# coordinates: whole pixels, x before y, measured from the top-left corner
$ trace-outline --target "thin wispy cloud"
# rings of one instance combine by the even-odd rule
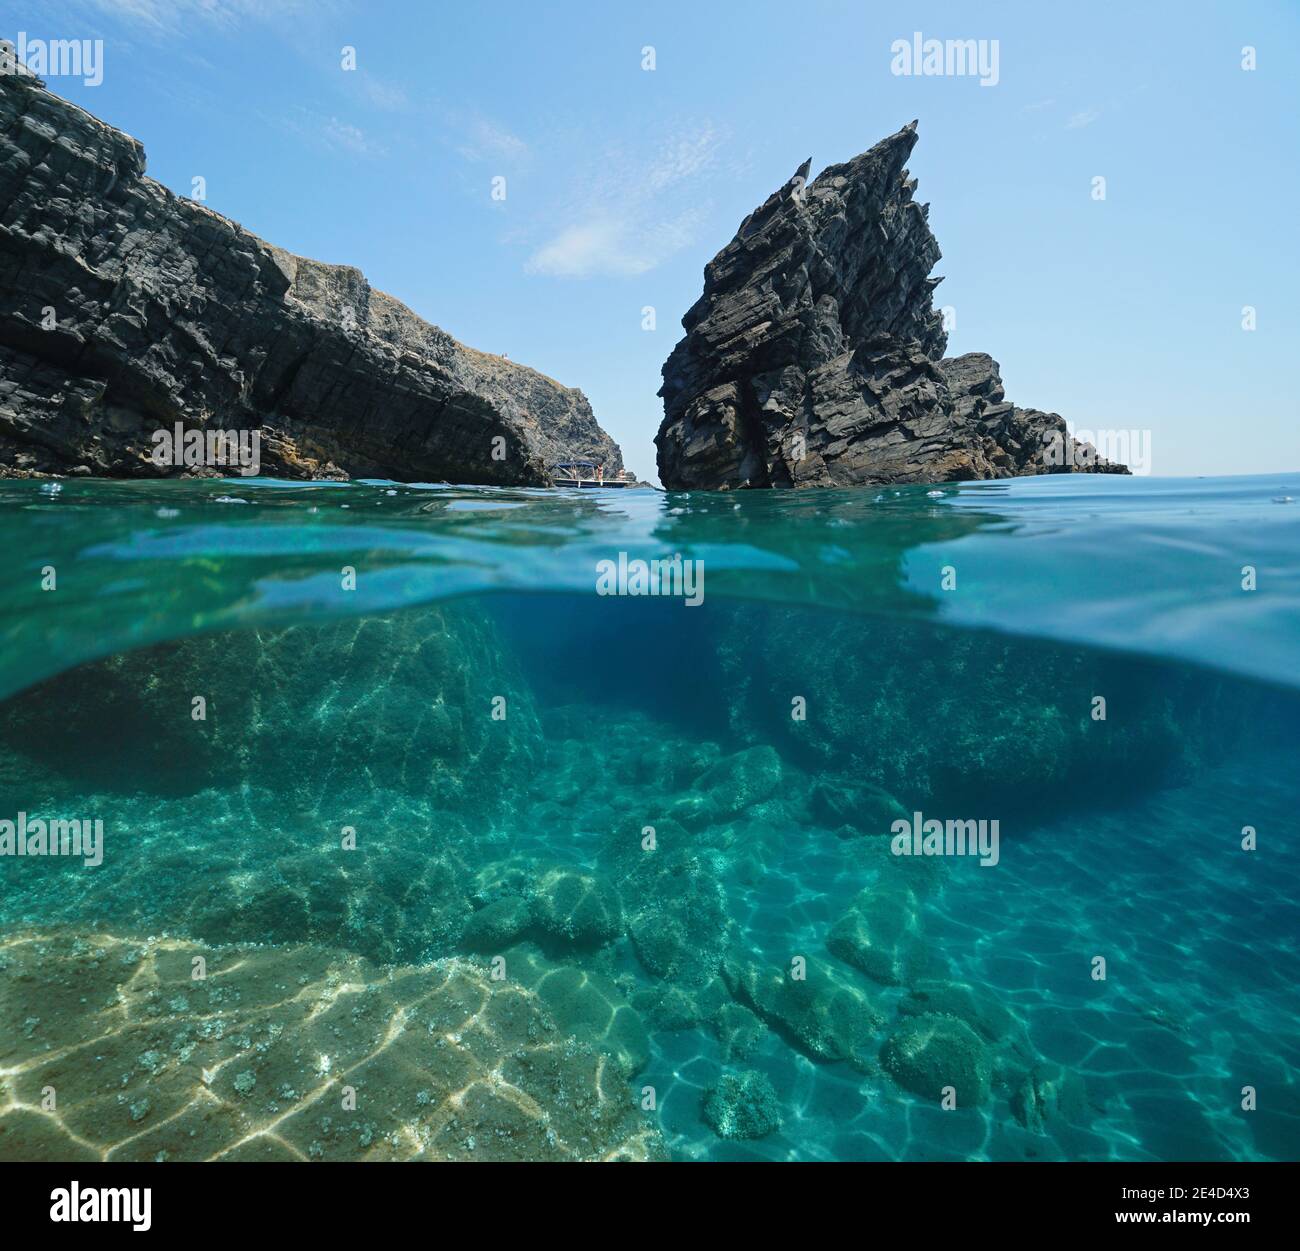
[[[333,146],[349,150],[360,155],[374,155],[378,150],[367,138],[364,132],[356,126],[331,117],[324,124],[322,132],[327,142]]]
[[[480,115],[454,117],[450,123],[454,148],[461,156],[470,161],[516,164],[529,156],[529,144],[504,127]]]
[[[535,252],[525,266],[527,272],[565,278],[628,277],[644,274],[690,244],[704,215],[697,209],[688,209],[669,220],[637,227],[624,220],[607,217],[565,229]]]
[[[720,134],[709,124],[695,132],[675,137],[666,142],[651,165],[647,181],[647,186],[656,191],[671,187],[708,169],[712,164],[722,141]]]
[[[302,142],[325,151],[339,152],[369,158],[381,157],[387,154],[387,147],[361,128],[336,116],[316,113],[301,106],[286,115],[276,115],[279,125]]]
[[[407,110],[410,106],[410,100],[405,90],[396,84],[382,80],[370,74],[363,74],[361,78],[361,89],[370,104],[384,111],[399,112]]]
[[[232,29],[248,21],[261,22],[321,13],[322,9],[338,9],[337,0],[82,0],[82,6],[135,25],[157,35],[185,34],[197,21]]]
[[[564,214],[573,219],[560,226],[529,256],[524,268],[530,273],[562,278],[627,277],[648,272],[690,244],[708,212],[708,201],[699,194],[698,179],[716,165],[725,137],[708,124],[668,137],[648,159],[623,150],[613,153],[587,178],[574,180],[580,198],[565,205]]]
[[[302,53],[301,33],[306,22],[315,23],[350,8],[353,0],[68,0],[72,6],[96,12],[138,29],[143,38],[185,44],[205,29],[224,37],[255,25],[270,28],[272,37],[286,38]],[[326,150],[368,157],[383,156],[388,149],[360,126],[341,117],[300,107],[275,118],[276,123],[301,141]],[[401,86],[361,68],[350,73],[333,75],[333,80],[351,93],[350,107],[367,106],[386,112],[399,112],[408,108],[408,97]],[[332,70],[342,64],[333,53],[318,64]],[[210,73],[215,67],[204,63]]]
[[[1066,129],[1080,129],[1088,126],[1100,118],[1103,112],[1099,109],[1087,109],[1073,114],[1066,123]]]

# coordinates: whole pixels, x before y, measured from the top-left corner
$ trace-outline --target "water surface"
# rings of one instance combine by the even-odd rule
[[[1296,728],[1300,720],[1300,476],[1178,481],[1082,476],[851,491],[690,494],[230,481],[1,483],[0,815],[103,820],[103,864],[0,856],[0,974],[6,973],[0,1150],[19,1159],[43,1149],[170,1158],[249,1151],[315,1156],[547,1155],[564,1132],[533,1141],[462,1107],[435,1042],[358,1067],[383,1107],[355,1121],[332,1111],[345,1068],[321,1066],[270,1007],[261,1043],[252,1025],[222,1034],[221,1011],[154,1005],[128,1073],[100,1074],[51,1115],[32,1111],[55,1067],[93,1070],[107,1030],[87,1004],[53,994],[84,965],[139,984],[149,938],[186,954],[259,943],[263,958],[326,968],[340,960],[370,989],[432,966],[468,979],[491,1012],[505,986],[526,994],[558,1041],[607,1062],[622,1124],[586,1155],[632,1140],[685,1159],[1294,1159],[1300,1150]],[[891,823],[912,817],[998,822],[998,861],[892,855]],[[601,561],[696,561],[704,597],[598,594]],[[525,1090],[539,1117],[572,1105],[575,1077]],[[228,1090],[191,1073],[198,1036],[238,1078]],[[203,1107],[239,1126],[209,1141],[172,1132]],[[27,955],[52,942],[44,987]],[[293,1046],[293,1081],[270,1074]],[[274,1130],[291,1107],[306,1129]]]

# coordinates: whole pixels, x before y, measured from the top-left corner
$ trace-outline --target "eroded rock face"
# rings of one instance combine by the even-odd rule
[[[981,352],[944,360],[946,335],[931,296],[940,279],[928,276],[941,254],[904,164],[917,139],[915,122],[847,163],[830,166],[808,185],[809,162],[743,222],[734,240],[706,266],[704,294],[682,319],[686,333],[663,367],[665,417],[656,439],[660,479],[668,489],[828,486],[977,479],[1074,470],[1125,472],[1069,437],[1063,417],[1006,403],[996,361]]]
[[[548,465],[569,456],[591,457],[612,477],[623,468],[619,448],[597,423],[584,395],[533,370],[467,347],[368,284],[360,270],[300,258],[268,244],[193,200],[182,199],[147,177],[141,144],[51,93],[35,77],[0,75],[0,476],[77,473],[120,477],[180,475],[182,467],[159,468],[149,459],[154,431],[183,422],[187,429],[261,430],[261,472],[292,478],[368,477],[492,484],[549,484]]]

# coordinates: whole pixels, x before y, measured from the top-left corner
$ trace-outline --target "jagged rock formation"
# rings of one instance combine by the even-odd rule
[[[262,473],[299,478],[363,476],[492,484],[549,484],[548,465],[569,455],[602,461],[610,478],[623,468],[619,446],[598,426],[585,395],[526,367],[466,347],[368,284],[359,270],[295,257],[145,177],[145,153],[138,142],[51,93],[34,76],[0,74],[0,474],[73,473],[128,477],[184,473],[151,463],[152,433],[183,421],[187,428],[262,430]]]
[[[810,161],[743,222],[735,238],[706,266],[704,294],[682,319],[686,333],[663,367],[665,417],[656,438],[660,479],[667,489],[824,486],[994,478],[1075,469],[1124,473],[1069,437],[1062,417],[1006,403],[996,361],[979,352],[945,360],[946,334],[931,295],[941,279],[928,276],[941,254],[904,165],[917,139],[915,121],[848,163],[830,166],[809,185]]]

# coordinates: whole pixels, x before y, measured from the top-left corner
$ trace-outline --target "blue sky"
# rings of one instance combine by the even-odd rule
[[[815,174],[919,117],[921,138],[910,165],[944,254],[937,302],[957,310],[949,352],[986,350],[999,360],[1011,400],[1063,413],[1078,429],[1150,430],[1153,474],[1254,473],[1300,467],[1300,396],[1294,363],[1300,336],[1300,265],[1295,222],[1300,195],[1300,6],[1293,0],[966,4],[743,0],[637,3],[516,0],[21,0],[4,4],[0,36],[105,40],[103,84],[52,78],[51,87],[144,142],[151,175],[182,195],[202,175],[209,205],[277,244],[323,260],[359,266],[372,282],[470,345],[517,359],[584,391],[638,474],[653,475],[659,368],[680,335],[679,318],[701,293],[703,264],[731,238],[741,219],[811,155]],[[998,82],[891,74],[891,43],[919,31],[925,38],[998,40]],[[1241,69],[1242,46],[1257,48],[1257,69]],[[1257,309],[1257,330],[1241,329],[1245,305]],[[356,48],[356,70],[341,69],[343,47]],[[1092,198],[1095,176],[1106,178],[1106,200]],[[506,199],[492,200],[495,177],[505,177]],[[646,305],[655,308],[655,329],[642,329]],[[653,46],[655,69],[642,69],[644,47]]]

